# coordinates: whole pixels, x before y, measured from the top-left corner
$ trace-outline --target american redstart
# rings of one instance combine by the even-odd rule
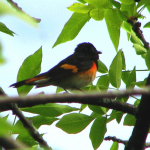
[[[17,82],[9,86],[15,88],[19,87],[23,85],[35,85],[36,87],[37,88],[51,85],[58,86],[62,88],[66,91],[66,89],[79,89],[91,83],[95,78],[98,67],[98,64],[99,54],[101,54],[101,52],[96,50],[96,48],[90,43],[82,43],[78,45],[77,46],[74,53],[66,58],[60,62],[58,64],[48,71],[44,73],[38,75],[32,78]]]

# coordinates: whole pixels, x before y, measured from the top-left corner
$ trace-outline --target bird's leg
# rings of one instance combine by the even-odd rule
[[[66,93],[70,93],[65,89],[64,90]]]

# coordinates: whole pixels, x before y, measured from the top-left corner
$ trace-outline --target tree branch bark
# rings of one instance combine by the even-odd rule
[[[130,90],[114,92],[96,93],[91,93],[73,94],[66,94],[48,95],[39,95],[35,96],[19,97],[0,97],[0,107],[1,111],[7,110],[11,110],[11,103],[17,103],[17,104],[20,108],[25,107],[31,107],[39,104],[54,103],[78,103],[95,105],[102,106],[107,108],[114,109],[118,111],[122,111],[122,112],[131,114],[135,116],[137,111],[137,107],[133,105],[125,103],[110,99],[111,98],[127,96],[132,95],[138,95],[142,93],[149,93],[149,88],[145,88],[147,89],[139,90]]]
[[[18,115],[18,117],[23,124],[26,129],[27,129],[29,133],[32,137],[33,138],[38,142],[41,147],[51,150],[51,149],[40,135],[39,133],[33,126],[24,116],[18,107],[17,104],[13,104],[12,108],[14,115],[15,113],[17,117]]]
[[[150,125],[150,118],[149,120],[150,116],[150,94],[143,94],[141,100],[140,104],[139,105],[137,114],[136,118],[137,118],[134,129],[133,130],[132,134],[126,147],[125,150],[143,150],[145,148],[145,144],[149,129]],[[150,85],[150,73],[149,76],[148,76],[146,85]]]
[[[21,150],[26,149],[29,148],[20,142],[18,141],[17,141],[10,137],[0,137],[0,145],[7,150],[10,149],[23,149]]]

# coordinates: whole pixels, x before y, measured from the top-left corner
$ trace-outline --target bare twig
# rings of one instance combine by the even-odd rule
[[[0,137],[0,145],[4,148],[8,150],[9,149],[23,149],[21,150],[26,149],[27,149],[27,146],[26,146],[22,143],[19,141],[17,141],[10,137],[5,137],[7,136],[3,137]]]
[[[136,22],[137,18],[136,17],[132,17],[128,20],[126,21],[129,22],[132,26],[132,28],[138,38],[143,42],[144,46],[148,51],[149,49],[149,43],[145,40],[142,30],[140,30],[141,24],[140,22]]]
[[[114,136],[107,136],[109,137],[105,137],[104,140],[109,140],[110,141],[111,140],[115,142],[121,143],[125,145],[126,145],[128,141],[119,139]]]
[[[18,117],[23,124],[25,128],[29,131],[30,135],[39,143],[41,147],[51,150],[51,149],[40,135],[39,133],[33,126],[24,116],[18,107],[17,104],[13,104],[12,108],[13,112],[17,117],[18,115]]]

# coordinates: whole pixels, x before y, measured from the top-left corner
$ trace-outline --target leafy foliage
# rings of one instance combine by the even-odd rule
[[[105,19],[106,24],[111,42],[112,42],[116,51],[116,55],[111,62],[110,67],[107,67],[102,61],[98,61],[98,71],[100,75],[95,85],[91,84],[83,88],[82,90],[90,91],[94,90],[101,91],[106,91],[109,89],[113,89],[118,90],[123,82],[127,89],[134,89],[136,85],[141,88],[145,85],[147,79],[143,79],[143,81],[137,81],[136,76],[136,67],[133,68],[133,70],[126,70],[126,61],[124,53],[123,54],[124,49],[118,50],[119,43],[120,39],[120,30],[124,29],[127,34],[127,39],[132,43],[135,50],[135,55],[141,56],[145,62],[148,71],[150,68],[150,52],[145,46],[141,39],[137,35],[129,22],[142,17],[142,14],[140,8],[145,9],[146,7],[150,13],[150,2],[146,0],[142,0],[137,3],[133,0],[76,0],[78,1],[69,6],[68,10],[74,12],[68,21],[67,21],[53,46],[54,47],[62,43],[73,40],[79,33],[86,23],[91,19],[97,21],[101,21]],[[116,120],[118,124],[123,120],[123,124],[129,126],[135,126],[136,117],[130,114],[126,114],[121,111],[113,110],[104,107],[92,105],[82,104],[80,109],[74,107],[52,103],[48,104],[31,107],[22,108],[21,110],[27,112],[33,113],[39,115],[32,117],[26,117],[27,120],[30,120],[34,127],[38,129],[43,125],[50,125],[57,120],[56,128],[57,127],[70,134],[75,134],[80,132],[83,130],[92,122],[89,136],[93,147],[93,149],[97,149],[103,141],[105,134],[107,131],[106,125],[112,120]],[[18,72],[17,81],[26,80],[24,79],[30,78],[39,74],[41,69],[42,55],[42,46],[36,52],[25,59]],[[12,134],[18,134],[17,140],[18,139],[27,145],[31,147],[37,147],[38,143],[33,139],[24,127],[20,120],[17,121],[13,127],[6,121],[7,117],[5,118],[0,118],[0,136],[4,136],[6,133],[7,135],[10,130]],[[35,19],[29,16],[22,12],[19,13],[4,3],[0,1],[0,15],[10,14],[20,18],[24,20],[31,25],[35,24]],[[0,22],[0,31],[9,35],[13,37],[15,33],[8,28],[4,23]],[[33,86],[22,86],[17,89],[19,94],[28,94],[32,87]],[[114,100],[124,103],[128,101],[129,97],[115,97],[117,98]],[[91,115],[86,115],[81,113],[87,106],[92,111]],[[114,141],[110,149],[111,150],[118,150],[118,143]],[[2,50],[0,47],[0,63],[5,61],[4,59],[1,54]],[[136,98],[134,106],[138,106],[141,100],[137,99]],[[150,21],[144,25],[144,28],[150,28]],[[63,91],[62,89],[58,87],[55,93],[59,93]],[[60,118],[54,118],[58,116]]]

